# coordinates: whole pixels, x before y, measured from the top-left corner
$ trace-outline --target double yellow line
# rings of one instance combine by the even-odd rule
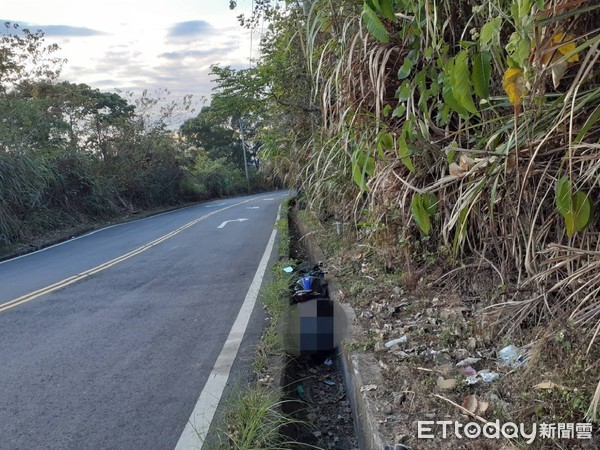
[[[169,239],[213,215],[234,207],[256,200],[256,198],[247,200],[225,207],[207,214],[196,219],[167,234],[123,255],[95,267],[86,271],[70,277],[53,284],[7,302],[0,304],[0,313],[4,312],[15,307],[23,304],[67,286],[77,282],[111,267],[146,251]]]

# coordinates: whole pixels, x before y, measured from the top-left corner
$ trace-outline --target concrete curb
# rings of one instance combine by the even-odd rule
[[[359,327],[356,323],[356,313],[350,305],[341,302],[341,291],[338,282],[332,277],[328,277],[330,298],[340,304],[347,315],[348,321],[348,330],[344,344],[338,353],[347,395],[351,405],[355,423],[355,427],[360,448],[366,450],[384,450],[388,448],[382,439],[379,423],[385,419],[384,415],[377,412],[374,402],[374,391],[361,392],[361,388],[366,385],[377,385],[380,390],[383,386],[383,378],[377,362],[372,354],[350,349],[348,345],[359,344],[362,340]],[[299,242],[305,249],[309,257],[315,262],[325,260],[324,254],[306,225],[298,220],[294,210],[290,210],[290,221],[293,220],[299,232],[300,238]]]

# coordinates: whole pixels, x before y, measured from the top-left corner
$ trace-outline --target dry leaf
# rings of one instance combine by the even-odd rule
[[[469,395],[465,397],[464,396],[463,404],[462,406],[470,412],[474,414],[477,412],[478,408],[479,401],[475,395]]]
[[[478,407],[478,415],[482,416],[485,414],[489,407],[489,403],[487,401],[479,400]]]
[[[473,159],[466,155],[462,154],[459,159],[459,167],[465,171],[469,170],[469,169],[475,162]]]
[[[440,389],[445,390],[450,390],[456,387],[458,383],[459,382],[455,379],[444,379],[443,377],[439,377],[437,380],[437,384]]]
[[[509,67],[504,74],[502,85],[509,98],[510,103],[515,106],[519,105],[526,93],[526,89],[523,70],[519,68],[515,68]]]
[[[551,68],[552,79],[553,81],[553,85],[555,89],[559,87],[560,81],[566,72],[568,63],[565,61],[561,61],[563,62],[558,62],[553,64]]]
[[[449,172],[451,176],[458,176],[462,175],[465,171],[456,163],[451,163],[449,166]]]
[[[568,389],[567,387],[560,385],[550,381],[546,381],[538,384],[533,387],[535,389],[541,389],[550,390],[558,388],[563,389]]]
[[[509,171],[515,168],[517,164],[517,155],[515,149],[512,149],[509,154],[506,160],[507,168]]]

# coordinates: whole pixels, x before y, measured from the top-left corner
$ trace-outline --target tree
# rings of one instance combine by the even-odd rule
[[[6,32],[0,36],[0,93],[5,93],[20,82],[28,80],[51,80],[57,78],[65,60],[54,56],[59,49],[57,44],[46,45],[44,39],[44,33],[40,30],[34,33],[26,29],[19,30],[19,25],[5,22]]]
[[[231,120],[225,121],[218,115],[212,107],[208,106],[203,108],[197,116],[184,122],[180,129],[180,133],[185,142],[196,147],[204,149],[211,159],[224,159],[235,165],[236,167],[243,168],[243,159],[240,136],[238,131],[231,125]]]

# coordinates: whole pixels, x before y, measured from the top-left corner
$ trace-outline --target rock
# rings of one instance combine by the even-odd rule
[[[374,317],[374,313],[368,310],[364,310],[362,314],[362,317],[369,319],[373,318]]]
[[[389,404],[385,404],[382,409],[382,411],[385,415],[389,415],[388,416],[393,414],[393,409],[391,405]]]
[[[393,292],[397,295],[401,295],[403,293],[403,289],[401,287],[397,286],[395,288],[394,286]]]

